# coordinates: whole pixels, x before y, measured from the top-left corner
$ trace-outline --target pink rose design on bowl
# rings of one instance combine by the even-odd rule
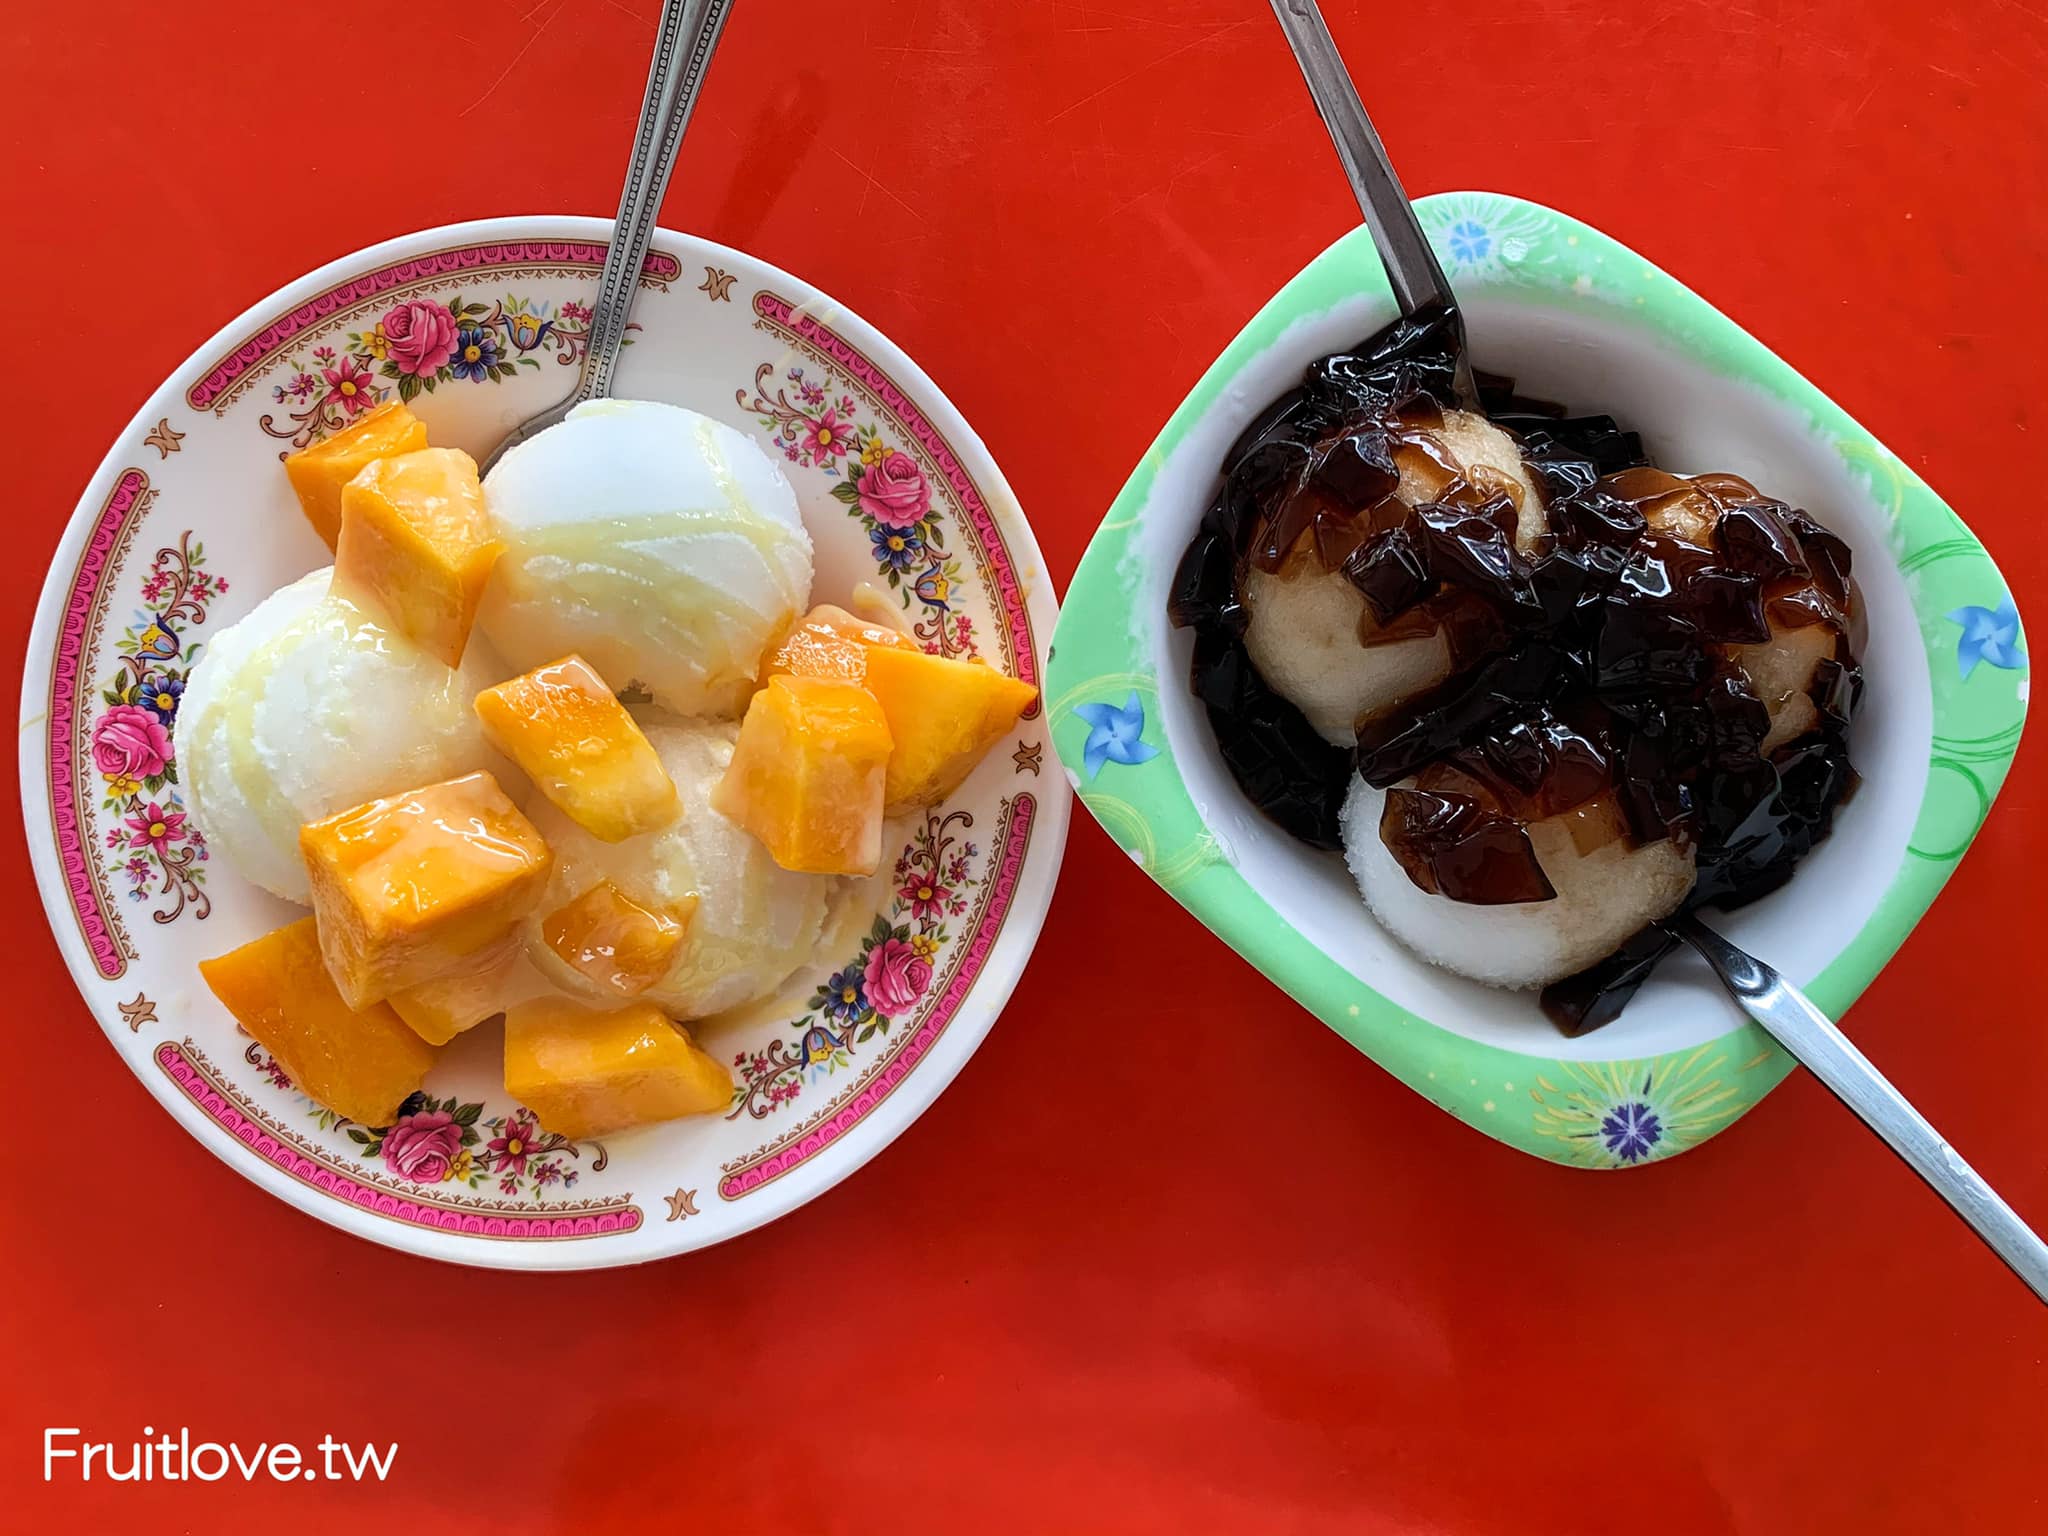
[[[382,1142],[382,1157],[388,1168],[398,1176],[418,1183],[438,1183],[447,1178],[461,1147],[461,1129],[447,1111],[430,1111],[404,1116],[388,1131]]]
[[[869,953],[864,973],[866,996],[871,1008],[884,1016],[895,1018],[908,1012],[929,987],[934,967],[907,943],[892,937],[874,946]]]
[[[454,356],[457,325],[445,306],[428,301],[413,300],[401,303],[388,312],[381,323],[387,344],[388,358],[404,375],[432,376]]]
[[[908,453],[892,452],[861,472],[857,485],[860,508],[883,526],[893,529],[907,529],[921,521],[930,509],[930,490],[922,471]]]
[[[93,731],[92,752],[96,768],[104,777],[145,780],[159,775],[175,753],[170,737],[160,720],[150,711],[137,705],[113,705],[101,717]]]

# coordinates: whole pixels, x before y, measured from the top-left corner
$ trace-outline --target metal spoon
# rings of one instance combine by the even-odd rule
[[[1887,1143],[2044,1302],[2048,1302],[2048,1247],[1812,1002],[1771,969],[1689,914],[1666,920],[1663,929],[1694,947],[1708,962],[1737,1003]]]
[[[519,423],[483,462],[486,473],[508,449],[563,419],[575,405],[609,395],[611,374],[624,341],[639,278],[678,151],[710,59],[730,9],[731,0],[664,0],[632,153],[590,323],[588,340],[576,386],[564,399]]]
[[[1688,914],[1661,925],[1703,955],[1738,1004],[1870,1127],[1947,1202],[2044,1302],[2048,1302],[2048,1247],[1812,1003],[1778,974]],[[1405,315],[1437,308],[1458,314],[1453,294],[1329,34],[1315,0],[1271,0],[1366,219],[1397,300]],[[1460,403],[1477,404],[1458,321]]]
[[[1461,406],[1478,409],[1478,398],[1465,348],[1463,321],[1456,300],[1383,145],[1368,116],[1314,0],[1271,0],[1272,7],[1333,143],[1364,217],[1402,313],[1409,316],[1436,309],[1449,313],[1455,328],[1457,369],[1455,387]]]

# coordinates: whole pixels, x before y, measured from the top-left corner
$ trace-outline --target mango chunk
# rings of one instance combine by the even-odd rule
[[[677,793],[652,745],[594,668],[573,654],[480,693],[473,704],[488,740],[524,770],[551,802],[601,841],[616,842],[669,825],[680,810]]]
[[[503,545],[492,536],[475,461],[459,450],[428,448],[372,461],[344,486],[333,590],[383,620],[451,669],[460,664],[483,590]]]
[[[427,1043],[440,1046],[495,1015],[540,984],[526,960],[522,934],[515,932],[445,975],[391,995],[387,1002],[403,1021]],[[531,984],[522,990],[518,983],[523,974]]]
[[[541,926],[543,940],[565,964],[607,992],[622,998],[635,997],[667,974],[683,944],[700,899],[692,893],[671,909],[657,910],[636,903],[609,880],[601,880],[565,906],[545,916]]]
[[[750,702],[728,770],[711,794],[711,808],[756,836],[782,868],[800,872],[851,875],[871,875],[880,861],[884,785],[892,748],[892,735],[874,696],[857,684],[785,673],[771,678]]]
[[[427,431],[404,403],[393,400],[374,407],[339,432],[285,458],[284,467],[309,523],[330,550],[336,549],[340,535],[344,488],[366,464],[385,457],[427,448]]]
[[[913,650],[918,648],[908,635],[887,626],[867,623],[843,609],[832,605],[819,605],[798,622],[771,656],[764,670],[764,679],[783,673],[861,683],[865,679],[867,651],[873,647]]]
[[[937,803],[957,789],[993,744],[1014,728],[1020,715],[1036,699],[1038,690],[979,661],[962,661],[894,648],[869,650],[865,685],[879,702],[896,746],[888,765],[885,797],[887,814]]]
[[[314,920],[310,916],[276,930],[222,956],[199,962],[200,974],[215,995],[309,1097],[343,1117],[370,1126],[389,1124],[403,1100],[418,1090],[437,1053],[382,1003],[357,1010],[344,1001],[328,974]]]
[[[371,801],[300,829],[323,953],[337,987],[350,1006],[360,1008],[446,975],[507,935],[540,901],[554,860],[545,842],[487,772],[478,773]]]
[[[518,1004],[507,1012],[505,1030],[505,1086],[508,1093],[533,1111],[543,1128],[578,1141],[658,1121],[725,1110],[730,1105],[734,1084],[726,1066],[702,1050],[685,1030],[650,1003],[631,1003],[606,1012],[555,997]]]

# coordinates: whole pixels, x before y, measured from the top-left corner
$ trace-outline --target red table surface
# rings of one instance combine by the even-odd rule
[[[987,1044],[927,1115],[859,1176],[777,1225],[710,1252],[628,1271],[552,1278],[469,1272],[382,1250],[323,1226],[241,1180],[172,1123],[109,1051],[61,965],[18,841],[6,839],[4,911],[12,930],[5,1174],[0,1174],[0,1526],[23,1530],[496,1529],[523,1532],[691,1528],[750,1532],[1964,1531],[2048,1528],[2048,1314],[1813,1081],[1800,1076],[1703,1151],[1620,1177],[1563,1170],[1506,1150],[1432,1109],[1312,1020],[1197,926],[1080,815],[1039,952]],[[878,323],[944,385],[1002,462],[1062,583],[1131,465],[1202,369],[1269,294],[1357,216],[1263,0],[740,0],[682,158],[665,219],[800,272]],[[1412,191],[1496,187],[1559,206],[1613,233],[1735,316],[1897,450],[1970,520],[2039,624],[2048,607],[2039,284],[2048,243],[2048,21],[2037,7],[1553,0],[1382,7],[1340,0],[1329,13]],[[244,305],[334,255],[413,228],[485,214],[611,211],[657,7],[652,0],[365,0],[355,3],[14,5],[0,24],[4,333],[6,675],[17,668],[50,550],[111,435],[184,354]],[[1849,1022],[1851,1032],[2036,1224],[2048,1223],[2048,1041],[2039,1004],[2048,750],[2035,730],[1976,850]],[[43,1427],[126,1443],[147,1423],[222,1441],[396,1440],[384,1484],[43,1484]]]

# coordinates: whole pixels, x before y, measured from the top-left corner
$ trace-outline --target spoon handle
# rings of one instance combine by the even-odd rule
[[[1364,217],[1402,313],[1410,316],[1435,307],[1457,314],[1455,297],[1330,34],[1315,0],[1271,0],[1271,5],[1325,125]],[[1459,324],[1458,391],[1467,407],[1477,403]]]
[[[1775,971],[1688,914],[1668,920],[1664,926],[1704,956],[1739,1004],[1872,1129],[1976,1231],[1986,1244],[2043,1300],[2048,1302],[2048,1247],[1907,1101],[1828,1018]]]
[[[625,338],[628,313],[684,132],[730,7],[730,0],[664,0],[632,153],[590,323],[588,344],[574,400],[588,400],[608,396],[611,375]]]

